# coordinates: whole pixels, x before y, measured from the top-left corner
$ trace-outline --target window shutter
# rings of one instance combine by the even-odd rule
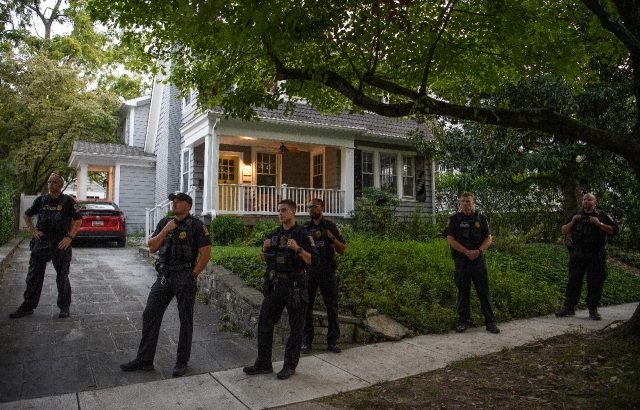
[[[354,149],[354,197],[362,197],[362,169],[361,150]]]
[[[425,167],[426,162],[424,156],[415,156],[416,181],[416,200],[420,202],[426,202],[427,196],[426,176]]]

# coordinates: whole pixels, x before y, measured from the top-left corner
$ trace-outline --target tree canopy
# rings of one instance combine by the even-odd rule
[[[0,5],[0,122],[0,185],[3,190],[32,194],[46,190],[46,180],[53,170],[69,180],[75,179],[75,171],[67,166],[74,140],[116,143],[118,97],[132,98],[140,95],[144,88],[141,78],[134,74],[118,75],[114,74],[128,57],[127,49],[121,48],[113,33],[99,30],[89,16],[83,0],[28,1],[11,0]]]
[[[612,0],[555,1],[539,0],[432,0],[424,1],[402,0],[365,1],[341,0],[198,1],[186,0],[143,2],[132,0],[89,0],[90,9],[96,17],[124,32],[125,38],[154,59],[172,62],[171,80],[183,89],[197,88],[202,106],[222,105],[230,116],[251,117],[258,106],[272,107],[281,103],[281,93],[305,99],[322,110],[364,109],[391,117],[439,115],[482,123],[540,131],[572,142],[581,141],[624,156],[640,177],[640,113],[638,109],[640,90],[640,5],[634,1]],[[573,107],[559,107],[538,103],[514,109],[507,100],[496,106],[485,98],[503,84],[542,74],[564,81],[574,95],[581,95],[589,87],[602,81],[601,71],[607,68],[633,80],[624,97],[632,104],[633,127],[623,132],[599,126],[598,121],[581,121]]]

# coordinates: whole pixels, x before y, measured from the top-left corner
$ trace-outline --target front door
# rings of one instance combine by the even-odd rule
[[[218,179],[219,189],[219,210],[224,210],[233,211],[238,209],[238,185],[239,157],[227,155],[223,155],[219,157]]]

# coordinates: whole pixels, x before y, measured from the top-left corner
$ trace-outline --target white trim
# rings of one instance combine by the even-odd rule
[[[346,147],[340,147],[341,157],[341,189],[345,191],[344,204],[345,217],[349,215],[354,208],[355,199],[354,182],[354,148]]]
[[[188,147],[182,149],[180,155],[180,192],[187,192],[190,185],[189,183],[191,178],[191,167],[190,165],[192,153],[190,148]],[[184,155],[186,151],[188,153],[188,157],[187,161],[188,161],[186,172],[187,176],[187,187],[183,186],[184,176],[185,172]]]
[[[162,105],[162,98],[165,86],[160,79],[156,79],[153,84],[153,86],[149,111],[149,116],[145,138],[144,151],[148,153],[155,153],[156,135],[157,137],[158,128]]]
[[[205,138],[204,167],[203,206],[203,210],[202,215],[210,215],[215,218],[217,205],[215,207],[213,198],[218,198],[218,167],[217,167],[219,155],[218,156],[219,142],[218,129],[219,119],[209,118],[208,132]]]
[[[120,201],[120,184],[121,168],[120,170],[121,165],[120,164],[116,164],[114,168],[114,185],[113,196],[113,200],[119,207]]]
[[[77,198],[81,200],[86,199],[87,188],[88,184],[88,163],[83,163],[79,165],[80,169],[79,175],[77,178],[78,182],[77,187]]]
[[[134,141],[135,119],[135,106],[134,106],[130,108],[129,113],[129,132],[127,137],[128,141],[126,141],[127,145],[132,146],[134,146]]]

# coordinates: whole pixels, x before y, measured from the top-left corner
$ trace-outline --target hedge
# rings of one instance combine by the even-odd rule
[[[341,279],[339,304],[341,312],[362,317],[370,307],[393,317],[415,333],[446,332],[454,327],[457,319],[455,310],[456,290],[453,279],[453,263],[446,240],[438,239],[422,242],[383,240],[354,234],[349,240],[347,252],[339,258],[339,275]],[[486,253],[490,284],[496,315],[499,321],[538,316],[551,313],[559,307],[562,301],[567,278],[567,251],[562,246],[550,244],[525,244],[517,250],[508,253],[492,250]],[[213,260],[240,275],[249,285],[259,288],[264,267],[259,255],[260,249],[255,247],[214,247]],[[640,278],[611,265],[602,300],[604,305],[635,301],[640,293]],[[472,291],[472,320],[477,326],[483,323],[478,299]]]
[[[15,219],[14,210],[12,205],[11,196],[7,193],[0,193],[0,245],[1,245],[7,242],[15,236]]]

